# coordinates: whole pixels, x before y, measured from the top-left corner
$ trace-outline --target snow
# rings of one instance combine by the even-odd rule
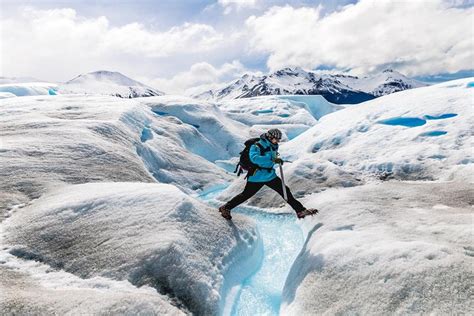
[[[408,78],[400,73],[391,69],[387,69],[372,76],[366,76],[361,78],[349,76],[342,76],[337,78],[343,83],[355,89],[369,93],[378,96],[389,94],[400,91],[400,87],[417,88],[425,86],[427,85],[414,79]]]
[[[73,79],[63,84],[58,87],[59,92],[63,94],[90,94],[111,95],[123,98],[131,98],[163,95],[163,92],[157,90],[125,76],[119,72],[103,71],[103,70],[80,75]]]
[[[448,83],[405,91],[379,98],[326,115],[313,127],[301,135],[281,146],[282,155],[290,160],[313,160],[315,165],[328,161],[342,167],[347,172],[354,173],[357,177],[374,176],[388,176],[398,179],[433,179],[448,180],[456,173],[470,170],[470,166],[464,165],[463,160],[474,161],[472,154],[470,137],[474,122],[470,105],[472,92],[465,88],[465,83],[473,79],[462,79]],[[438,137],[424,137],[428,135],[438,135]],[[442,160],[432,157],[444,157]],[[449,88],[453,83],[458,85]]]
[[[23,82],[21,83],[10,83],[0,84],[0,92],[1,96],[0,98],[4,98],[16,96],[19,97],[24,96],[47,95],[55,95],[58,86],[54,83],[40,82]]]
[[[213,143],[194,127],[174,117],[161,117],[154,114],[151,108],[136,99],[128,100],[111,97],[97,96],[59,95],[8,99],[0,100],[0,121],[2,140],[0,173],[3,180],[0,185],[2,191],[1,202],[6,206],[22,203],[39,196],[49,188],[62,183],[82,183],[102,181],[131,181],[172,183],[186,191],[201,189],[228,181],[233,178],[223,170],[202,157],[191,152],[192,143]],[[151,139],[142,138],[145,129],[145,132]],[[27,177],[17,171],[23,170]],[[229,152],[222,151],[228,156]]]
[[[12,246],[9,252],[21,258],[33,259],[84,278],[104,277],[118,281],[128,280],[132,285],[153,287],[166,298],[167,302],[182,305],[191,312],[198,314],[215,314],[218,310],[219,302],[223,294],[219,292],[224,281],[224,275],[233,261],[242,258],[249,259],[256,242],[256,234],[250,222],[237,216],[231,226],[215,215],[216,211],[187,195],[172,185],[141,183],[90,183],[63,186],[38,199],[32,207],[26,207],[10,219],[6,241]]]
[[[0,99],[15,97],[16,97],[16,95],[10,92],[0,92]]]
[[[0,276],[2,280],[0,287],[2,295],[0,301],[0,310],[15,314],[92,314],[107,313],[135,314],[142,313],[151,314],[184,315],[184,312],[172,304],[165,296],[158,293],[152,288],[148,286],[136,287],[127,281],[115,281],[102,277],[96,277],[84,279],[61,270],[54,270],[48,265],[35,261],[20,259],[4,251],[0,251],[0,259],[3,268],[0,268]]]
[[[250,137],[249,130],[246,126],[228,118],[219,107],[213,104],[189,98],[178,96],[163,96],[158,98],[153,98],[141,99],[141,102],[148,105],[156,115],[165,119],[177,119],[187,125],[192,127],[195,137],[182,137],[188,149],[210,161],[214,161],[218,159],[228,159],[237,155],[241,151],[240,147],[243,142]]]
[[[321,214],[304,222],[307,239],[287,278],[283,294],[282,315],[331,314],[349,314],[356,313],[373,315],[392,314],[464,314],[474,310],[472,297],[473,266],[472,241],[472,185],[464,182],[398,182],[394,181],[344,189],[331,189],[319,194],[312,195],[305,199],[305,203],[316,206],[321,210]]]
[[[325,100],[324,97],[318,95],[312,96],[265,96],[250,98],[223,101],[218,103],[219,108],[229,117],[250,127],[250,135],[259,135],[269,129],[277,127],[282,130],[286,139],[291,139],[295,137],[311,127],[323,116],[330,113],[345,108],[342,106],[333,104]]]

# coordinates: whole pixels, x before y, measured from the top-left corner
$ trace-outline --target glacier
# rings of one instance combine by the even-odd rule
[[[472,137],[472,77],[390,94],[356,105],[335,105],[318,96],[273,96],[221,101],[201,101],[181,96],[158,96],[124,99],[109,96],[66,94],[0,98],[0,175],[2,179],[0,201],[0,308],[8,313],[117,314],[282,314],[466,314],[474,310],[472,299],[473,261],[472,232],[473,176]],[[231,173],[244,140],[271,127],[283,129],[282,156],[290,161],[284,165],[285,177],[295,196],[309,207],[317,207],[321,214],[299,221],[280,197],[265,188],[236,211],[232,223],[222,219],[215,208],[242,189],[245,181]],[[414,126],[381,124],[384,120],[414,118],[425,123]]]
[[[40,82],[16,82],[14,83],[6,83],[0,84],[0,98],[19,97],[27,96],[44,95],[57,95],[58,85],[54,83]]]

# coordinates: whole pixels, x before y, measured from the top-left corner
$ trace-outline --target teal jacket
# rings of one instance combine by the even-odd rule
[[[248,182],[265,182],[270,181],[277,176],[275,170],[273,168],[275,163],[273,161],[276,157],[278,153],[278,144],[272,144],[263,134],[258,142],[264,149],[266,149],[264,154],[262,157],[260,148],[255,144],[250,147],[249,156],[251,162],[261,167],[267,168],[271,168],[271,170],[265,169],[257,169],[254,175],[248,177]]]

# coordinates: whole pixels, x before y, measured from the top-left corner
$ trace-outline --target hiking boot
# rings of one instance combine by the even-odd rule
[[[305,209],[302,211],[296,212],[298,219],[303,219],[305,216],[310,215],[312,216],[313,215],[318,213],[318,210],[316,209]]]
[[[230,211],[230,209],[226,208],[226,206],[224,205],[220,207],[219,206],[219,211],[224,218],[228,220],[231,220],[232,219]]]

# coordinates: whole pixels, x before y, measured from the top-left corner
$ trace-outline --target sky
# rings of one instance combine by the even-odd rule
[[[51,1],[0,0],[0,76],[13,77],[32,77],[47,81],[64,82],[84,73],[100,70],[117,71],[168,93],[187,93],[197,86],[211,88],[247,73],[266,73],[286,67],[301,67],[309,70],[320,69],[366,76],[390,67],[410,77],[435,82],[466,76],[472,76],[474,67],[474,0],[333,0],[329,1],[315,0],[179,0],[115,0],[73,0]]]

